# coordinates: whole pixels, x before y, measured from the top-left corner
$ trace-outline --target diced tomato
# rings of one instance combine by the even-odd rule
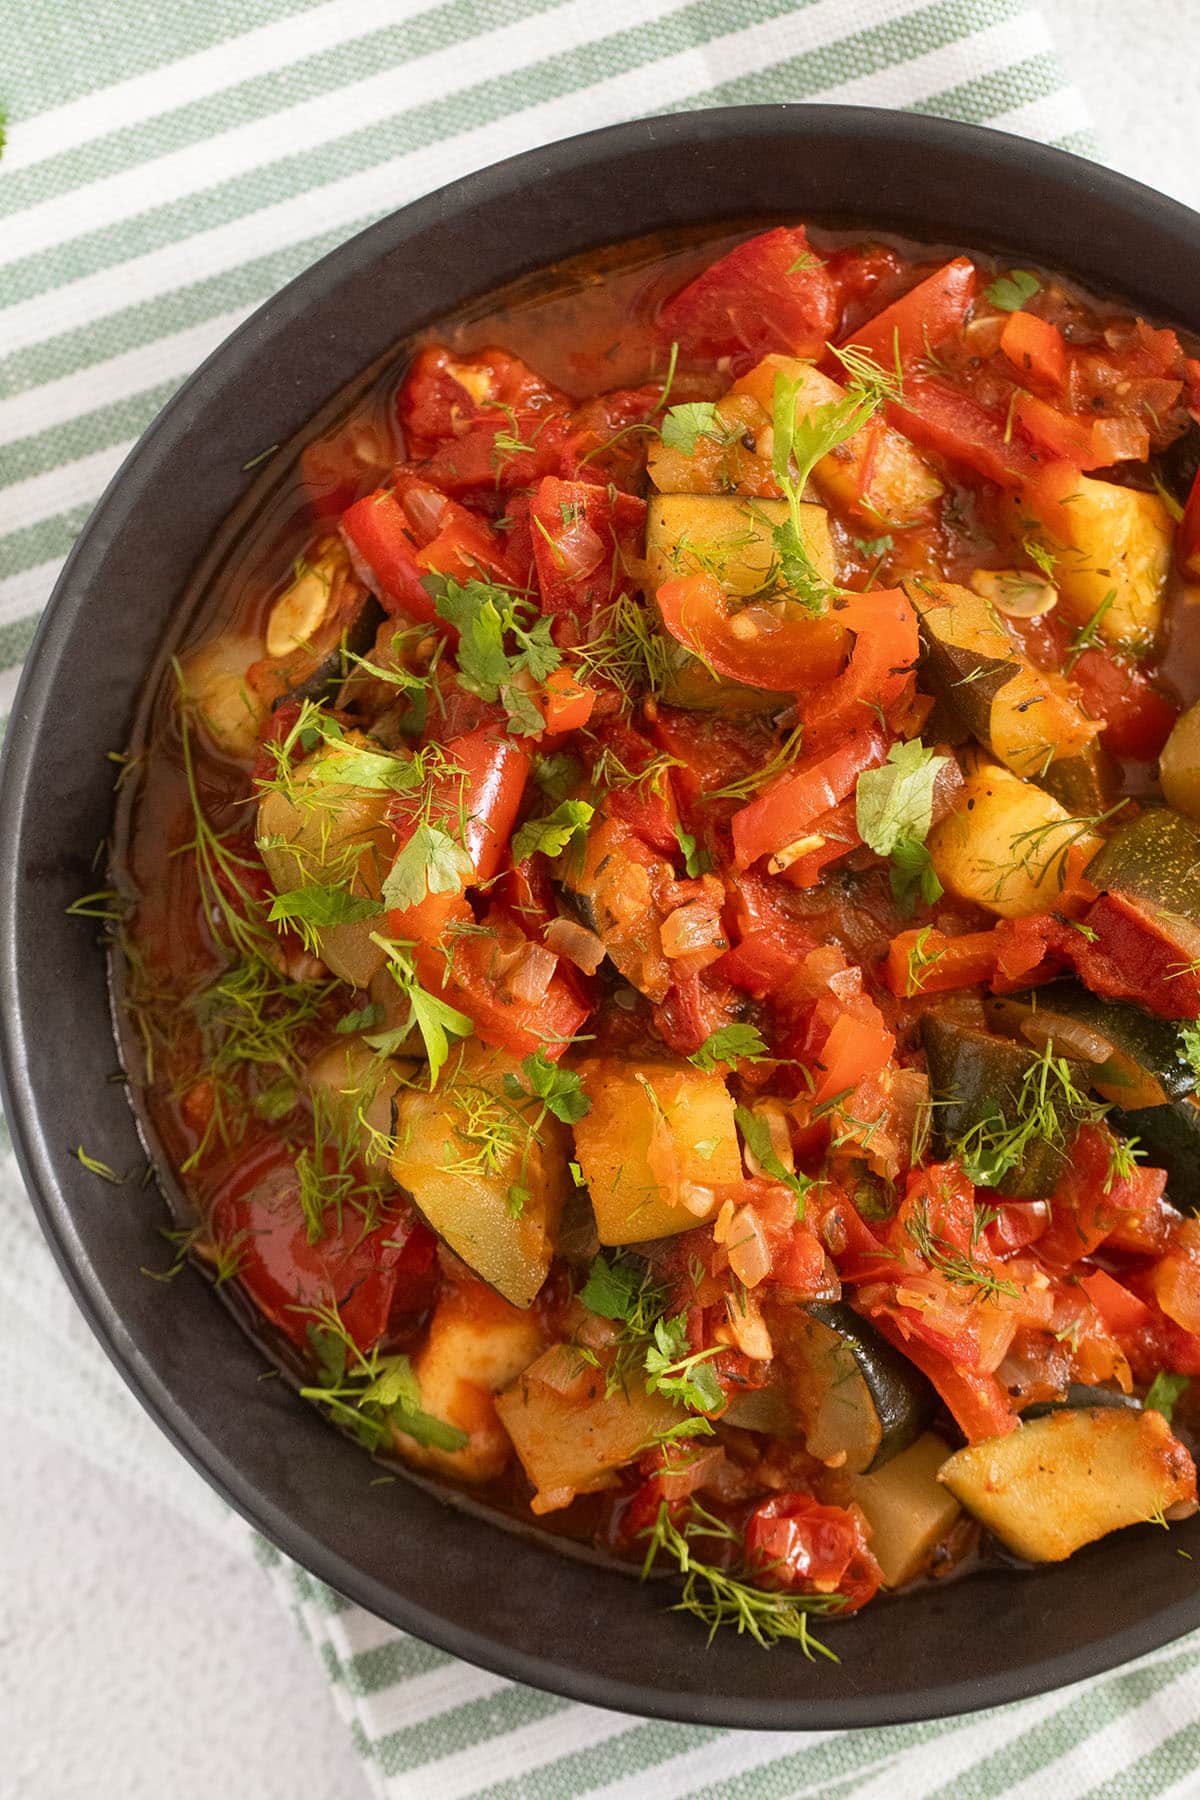
[[[1138,1291],[1155,1302],[1165,1316],[1183,1331],[1192,1336],[1200,1336],[1200,1225],[1193,1218],[1177,1221],[1172,1230],[1169,1247],[1156,1261],[1134,1278]]]
[[[648,384],[637,389],[612,391],[584,403],[570,414],[570,431],[560,451],[559,473],[566,479],[606,486],[611,483],[629,493],[643,474],[647,447],[653,436],[652,419],[663,399],[663,384]],[[677,391],[674,398],[685,399],[689,396]]]
[[[461,359],[444,346],[429,346],[415,356],[397,397],[397,413],[410,459],[429,457],[443,440],[464,436],[483,411],[494,409],[497,428],[504,422],[504,408],[536,413],[566,406],[564,397],[515,356],[497,347],[486,348]]]
[[[1104,450],[1098,450],[1090,422],[1076,418],[1032,394],[1018,392],[1012,397],[1011,422],[1032,442],[1036,456],[1064,461],[1081,470],[1093,468],[1108,460]]]
[[[829,811],[818,816],[812,823],[811,835],[822,840],[819,846],[790,862],[782,874],[782,879],[793,887],[801,889],[815,887],[825,869],[861,845],[862,841],[857,828],[857,804],[855,796],[851,795]]]
[[[773,742],[763,724],[757,719],[726,718],[667,706],[658,706],[650,731],[656,745],[678,761],[671,774],[682,801],[690,807],[703,797],[704,805],[695,809],[700,822],[711,818],[715,807],[726,803],[711,800],[711,792],[749,775],[762,766]]]
[[[1099,1315],[1106,1329],[1117,1336],[1137,1330],[1149,1322],[1152,1317],[1149,1306],[1103,1270],[1096,1269],[1080,1276],[1080,1285]]]
[[[666,303],[659,318],[664,340],[677,340],[686,356],[733,357],[748,365],[775,351],[812,359],[821,356],[839,318],[837,293],[822,259],[811,250],[803,227],[779,227],[743,242],[717,261]]]
[[[764,856],[774,856],[811,832],[815,820],[852,795],[860,772],[881,765],[887,758],[887,740],[878,725],[864,718],[860,729],[832,751],[800,759],[768,789],[733,815],[731,825],[737,867],[744,870]]]
[[[729,1024],[733,1016],[733,990],[713,966],[684,966],[680,960],[672,965],[672,982],[663,1001],[653,1008],[654,1027],[662,1039],[680,1056],[690,1056],[716,1031]]]
[[[657,590],[657,605],[667,631],[720,676],[772,691],[796,693],[834,677],[844,661],[846,620],[840,615],[799,616],[781,623],[772,617],[770,629],[746,631],[755,624],[752,607],[735,614],[729,610],[728,598],[713,575],[703,572],[669,579]],[[739,619],[742,636],[731,627]]]
[[[773,1254],[771,1272],[768,1278],[772,1285],[784,1287],[809,1296],[816,1296],[826,1278],[826,1254],[823,1244],[807,1225],[795,1224]]]
[[[676,832],[679,816],[668,769],[650,767],[656,760],[656,749],[642,733],[614,718],[601,721],[595,734],[601,755],[594,766],[605,792],[603,806],[609,817],[627,824],[643,841],[671,857],[679,852]]]
[[[1177,704],[1155,686],[1143,670],[1107,649],[1088,648],[1078,658],[1072,671],[1072,679],[1081,691],[1084,705],[1091,717],[1105,720],[1100,742],[1114,756],[1152,762],[1158,757],[1180,712]]]
[[[478,1037],[490,1047],[508,1050],[520,1058],[542,1049],[549,1060],[557,1060],[586,1019],[590,1008],[583,985],[574,970],[560,960],[538,1000],[519,999],[510,984],[523,961],[536,946],[516,918],[495,904],[480,922],[479,932],[469,905],[461,899],[455,903],[439,943],[418,943],[414,956],[421,984],[471,1019]],[[391,913],[388,927],[398,936],[397,917]]]
[[[646,509],[644,500],[581,481],[564,481],[550,475],[541,481],[532,499],[530,517],[533,534],[533,550],[543,613],[562,619],[567,627],[563,642],[582,643],[597,632],[599,615],[621,594],[632,590],[631,566],[641,555]]]
[[[714,966],[715,972],[736,988],[761,998],[777,991],[791,979],[799,962],[814,947],[815,941],[811,933],[801,925],[782,920],[751,929]]]
[[[1008,1434],[1019,1423],[1012,1411],[1008,1395],[995,1375],[959,1367],[945,1355],[903,1329],[885,1311],[875,1310],[868,1314],[881,1334],[907,1357],[931,1382],[970,1443]]]
[[[547,676],[541,705],[547,735],[560,735],[582,728],[590,718],[597,699],[596,691],[581,683],[569,667],[562,665]]]
[[[1062,335],[1057,326],[1025,310],[1018,310],[1009,314],[1000,337],[1000,348],[1019,372],[1055,389],[1061,388],[1065,381],[1067,371],[1066,348]]]
[[[852,339],[854,329],[868,313],[878,310],[881,296],[896,289],[902,280],[904,265],[898,253],[889,246],[875,242],[866,242],[832,252],[826,259],[826,269],[840,297],[842,311],[838,331],[839,339]]]
[[[209,1216],[216,1245],[237,1256],[238,1277],[260,1310],[292,1340],[303,1345],[316,1308],[336,1308],[354,1343],[366,1353],[385,1336],[394,1315],[423,1312],[435,1298],[438,1279],[434,1237],[406,1201],[388,1196],[378,1225],[364,1233],[362,1217],[350,1206],[338,1218],[332,1208],[322,1237],[312,1244],[300,1199],[295,1148],[274,1137],[261,1137],[238,1155],[220,1179],[213,1194]]]
[[[806,1494],[780,1493],[756,1507],[749,1519],[745,1533],[746,1559],[759,1586],[780,1591],[807,1594],[841,1594],[845,1599],[844,1612],[855,1612],[874,1596],[884,1577],[868,1546],[866,1525],[858,1509],[821,1505]]]
[[[1069,1163],[1050,1200],[1050,1224],[1038,1242],[1038,1259],[1051,1266],[1065,1267],[1089,1256],[1107,1239],[1122,1215],[1153,1213],[1166,1185],[1166,1172],[1136,1165],[1127,1176],[1116,1175],[1113,1160],[1116,1140],[1104,1125],[1085,1124],[1079,1129],[1071,1149]]]
[[[1001,1201],[992,1205],[993,1216],[985,1227],[982,1235],[989,1251],[997,1257],[1010,1256],[1034,1243],[1045,1230],[1048,1222],[1048,1211],[1045,1201]]]
[[[962,328],[975,293],[976,271],[969,257],[958,257],[931,274],[886,308],[854,329],[852,342],[870,354],[886,369],[893,369],[897,355],[903,368],[926,357],[930,351]]]

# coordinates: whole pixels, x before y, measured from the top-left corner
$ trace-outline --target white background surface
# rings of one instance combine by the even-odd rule
[[[5,1413],[0,1380],[0,1800],[357,1800],[369,1792],[361,1767],[330,1701],[326,1680],[257,1569],[165,1505],[71,1455],[28,1421]],[[1041,0],[1068,69],[1082,89],[1112,163],[1200,208],[1200,88],[1200,0]]]

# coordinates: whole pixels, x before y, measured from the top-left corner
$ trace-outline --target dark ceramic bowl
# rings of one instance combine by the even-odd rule
[[[0,995],[5,1104],[33,1201],[64,1274],[97,1336],[144,1406],[207,1480],[279,1547],[346,1596],[434,1644],[506,1675],[604,1706],[707,1724],[798,1729],[864,1726],[938,1716],[1023,1697],[1109,1668],[1200,1626],[1200,1519],[1171,1533],[1139,1528],[1042,1572],[994,1571],[883,1603],[825,1633],[842,1658],[839,1667],[724,1635],[707,1652],[697,1623],[665,1610],[670,1596],[451,1506],[413,1483],[370,1486],[370,1464],[282,1382],[262,1382],[263,1356],[192,1268],[166,1289],[138,1272],[161,1259],[162,1202],[153,1189],[105,1186],[83,1171],[71,1152],[80,1143],[118,1170],[138,1166],[140,1143],[124,1089],[108,1080],[116,1064],[102,952],[88,921],[66,916],[67,903],[94,884],[92,852],[111,827],[112,769],[103,752],[127,742],[134,707],[192,571],[253,477],[243,470],[266,444],[286,442],[339,389],[411,331],[545,263],[657,229],[772,215],[856,224],[999,251],[1060,268],[1162,317],[1200,331],[1200,216],[1093,164],[1019,140],[958,124],[866,110],[767,106],[642,120],[538,150],[458,182],[375,225],[294,281],[237,332],[174,397],[116,476],[70,556],[31,653],[10,724],[0,809]]]

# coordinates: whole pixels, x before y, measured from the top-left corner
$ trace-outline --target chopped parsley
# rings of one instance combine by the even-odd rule
[[[1006,312],[1019,311],[1033,295],[1040,291],[1041,285],[1037,277],[1025,270],[1014,269],[993,281],[985,290],[985,298],[997,309]]]

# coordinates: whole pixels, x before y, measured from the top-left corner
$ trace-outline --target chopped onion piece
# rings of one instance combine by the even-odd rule
[[[975,569],[970,578],[970,587],[1003,614],[1018,618],[1033,618],[1042,616],[1054,610],[1058,602],[1058,590],[1047,580],[1027,571]]]
[[[558,959],[554,953],[543,946],[531,943],[522,949],[518,963],[508,977],[507,985],[515,998],[528,1003],[535,1003],[543,998],[557,967]]]
[[[605,944],[598,935],[578,922],[565,917],[558,917],[545,927],[544,934],[546,945],[558,955],[563,957],[587,974],[594,974],[607,955]]]
[[[704,1185],[684,1180],[680,1185],[677,1198],[679,1204],[699,1218],[708,1217],[716,1198],[714,1190]]]
[[[753,1205],[747,1204],[738,1209],[732,1220],[726,1244],[730,1267],[737,1278],[747,1288],[754,1288],[771,1272],[771,1253],[762,1222]]]
[[[710,951],[722,952],[728,947],[721,920],[704,901],[693,901],[675,909],[663,922],[660,932],[663,954],[669,959]]]
[[[763,1319],[756,1299],[751,1293],[726,1295],[726,1306],[728,1325],[722,1330],[749,1360],[768,1361],[773,1358],[773,1347],[769,1332]]]

